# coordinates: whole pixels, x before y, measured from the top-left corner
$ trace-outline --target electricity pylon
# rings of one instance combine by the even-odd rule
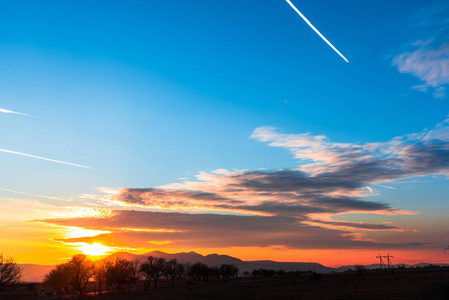
[[[381,269],[383,269],[385,266],[384,261],[383,263],[382,256],[379,254],[381,253],[377,253],[380,255],[376,256],[377,259],[378,257],[380,261],[380,265],[379,263]]]
[[[378,253],[379,255],[375,257],[378,258],[380,263],[380,267],[381,269],[388,268],[394,268],[394,266],[390,258],[392,258],[394,257],[389,254],[389,252],[387,256],[383,256],[379,253]],[[383,259],[384,258],[388,259],[387,260],[387,264],[386,265]]]

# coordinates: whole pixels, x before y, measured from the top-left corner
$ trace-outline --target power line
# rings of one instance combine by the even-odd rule
[[[449,247],[448,247],[444,249],[444,253],[439,254],[432,256],[424,258],[417,259],[413,259],[400,257],[395,257],[401,261],[410,262],[408,263],[419,262],[425,262],[436,261],[438,257],[439,258],[444,257],[445,255],[449,253],[449,251],[447,252],[445,251],[449,250]]]

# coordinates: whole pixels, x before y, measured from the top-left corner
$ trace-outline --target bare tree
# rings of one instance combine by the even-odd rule
[[[144,289],[146,290],[150,287],[151,283],[151,266],[146,262],[142,264],[141,263],[140,270],[141,274],[143,275],[145,279],[144,284]]]
[[[195,263],[189,267],[188,274],[189,278],[194,281],[199,281],[202,277],[204,281],[205,280],[207,276],[208,270],[207,272],[208,266],[205,264],[200,262],[196,262],[198,263]]]
[[[102,289],[102,284],[106,282],[106,263],[103,261],[99,261],[95,266],[95,270],[94,277],[98,285],[99,295],[101,295]]]
[[[89,280],[95,273],[95,265],[82,254],[78,254],[73,256],[69,262],[63,264],[57,265],[55,269],[51,270],[45,277],[44,283],[52,287],[60,293],[61,293],[63,289],[67,291],[70,284],[73,288],[81,294],[85,288]]]
[[[2,289],[9,286],[20,283],[21,281],[22,272],[22,268],[14,262],[13,258],[9,257],[6,257],[2,254],[0,254],[0,289]]]
[[[186,280],[187,274],[187,269],[186,265],[179,263],[178,262],[177,269],[177,276],[179,279],[180,280]]]
[[[234,264],[222,264],[220,267],[220,274],[223,280],[228,280],[233,279],[238,276],[239,271],[238,267]]]
[[[131,280],[130,279],[131,267],[132,263],[125,259],[120,258],[116,258],[115,263],[106,263],[106,275],[105,273],[106,284],[109,286],[114,285],[117,290],[122,290],[124,285],[128,285],[128,289],[130,288],[130,284]]]
[[[165,276],[171,281],[172,286],[174,286],[175,279],[180,275],[177,275],[183,271],[182,264],[177,263],[177,259],[172,259],[166,263],[164,271]]]
[[[153,279],[155,290],[157,287],[157,283],[158,279],[162,276],[165,268],[166,262],[164,258],[158,258],[150,256],[146,262],[142,264],[141,269],[146,279],[145,282],[146,288],[149,287],[150,279],[150,278]]]
[[[128,290],[130,289],[130,285],[133,284],[135,288],[137,285],[137,281],[142,278],[141,267],[141,263],[140,261],[136,259],[137,260],[132,261],[130,265],[129,264],[128,279]]]
[[[74,289],[80,293],[84,290],[90,278],[94,275],[95,267],[93,263],[88,259],[87,259],[86,255],[80,254],[75,254],[72,258],[67,264],[67,266],[72,273],[72,279],[70,284]]]
[[[67,267],[67,264],[60,264],[55,267],[55,269],[51,270],[49,274],[46,274],[44,279],[43,284],[52,288],[57,291],[59,295],[62,295],[63,290],[67,292],[68,290],[68,286],[69,286],[72,279],[72,274],[71,270]]]

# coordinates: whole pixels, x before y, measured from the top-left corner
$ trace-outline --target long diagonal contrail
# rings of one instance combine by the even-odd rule
[[[349,63],[349,62],[333,45],[318,31],[304,15],[292,4],[290,0],[286,0],[286,1],[302,18],[323,40],[337,53],[347,62]]]
[[[81,165],[68,162],[61,161],[47,158],[37,156],[19,152],[2,149],[0,149],[0,152],[4,152],[14,154],[25,156],[38,159],[49,161],[53,162],[58,163],[69,165],[83,168],[92,169],[91,167]]]

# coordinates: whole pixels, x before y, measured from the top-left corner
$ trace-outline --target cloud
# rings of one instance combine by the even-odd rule
[[[446,42],[435,48],[435,46],[424,43],[418,43],[418,48],[411,52],[406,52],[396,56],[393,60],[393,65],[397,66],[399,71],[402,73],[408,73],[424,81],[424,84],[418,85],[413,87],[414,89],[425,92],[431,89],[433,93],[434,97],[441,98],[446,96],[446,85],[449,84],[449,42]]]
[[[0,113],[11,114],[16,114],[20,115],[29,116],[28,114],[18,112],[4,109],[0,108]]]
[[[83,168],[92,169],[91,167],[86,166],[72,163],[68,162],[61,161],[47,158],[42,157],[24,153],[8,150],[4,149],[0,149],[0,152],[2,152],[19,155],[29,157],[38,159],[43,160],[49,161],[57,163],[69,165]]]
[[[400,54],[393,56],[392,65],[397,67],[399,72],[413,75],[424,82],[411,88],[424,92],[431,91],[434,97],[439,98],[446,97],[446,90],[449,83],[449,45],[448,41],[449,33],[449,20],[447,16],[449,13],[449,3],[437,1],[429,4],[426,8],[418,11],[408,19],[409,31],[414,37],[419,36],[423,39],[413,41],[408,43],[407,50]]]
[[[86,228],[107,230],[111,233],[63,241],[68,242],[99,242],[109,246],[193,248],[204,247],[268,247],[279,245],[294,249],[372,249],[382,247],[396,248],[427,246],[411,236],[412,243],[384,243],[378,233],[375,240],[369,236],[376,232],[387,232],[398,235],[408,232],[410,236],[416,233],[414,228],[405,228],[383,223],[356,221],[356,217],[346,218],[350,214],[368,214],[394,218],[395,215],[414,215],[419,213],[389,204],[380,200],[372,200],[377,193],[372,193],[366,188],[387,182],[391,184],[402,179],[449,173],[449,119],[431,128],[419,132],[396,137],[384,142],[372,143],[334,143],[324,136],[315,136],[309,133],[301,134],[281,133],[279,129],[264,127],[255,129],[251,138],[268,144],[273,147],[281,147],[291,152],[298,161],[297,168],[270,170],[260,170],[199,172],[195,179],[153,188],[123,188],[100,195],[84,195],[100,207],[108,207],[114,212],[105,216],[47,219],[40,221],[63,226],[81,226]]]
[[[380,230],[397,231],[408,231],[408,230],[401,228],[399,228],[395,226],[382,224],[372,224],[360,222],[354,222],[334,221],[333,221],[312,220],[306,223],[311,224],[316,224],[329,225],[329,228],[337,228],[356,229],[371,230],[376,231]]]
[[[244,247],[266,247],[274,245],[283,245],[288,248],[305,249],[376,248],[381,247],[402,248],[414,247],[418,244],[382,243],[361,240],[344,230],[330,229],[303,224],[291,217],[274,217],[252,216],[196,214],[137,211],[116,211],[111,218],[82,218],[45,220],[48,223],[66,226],[80,226],[91,229],[104,229],[114,232],[91,237],[61,239],[59,240],[68,243],[81,242],[92,243],[96,242],[111,246],[148,247],[158,248],[158,245],[148,245],[149,241],[164,241],[163,247],[169,246],[175,248],[210,248],[239,246]],[[361,227],[366,227],[370,230],[398,230],[395,226],[380,224],[375,226],[361,223],[354,224],[347,222],[344,226]],[[131,228],[169,228],[173,231],[134,231],[123,228],[124,224]]]
[[[420,132],[396,137],[386,142],[372,143],[335,143],[330,141],[324,136],[313,136],[309,134],[287,134],[281,133],[276,128],[268,127],[256,128],[250,137],[262,142],[267,142],[270,146],[286,148],[299,160],[299,169],[305,173],[302,179],[309,182],[308,187],[315,186],[320,189],[355,189],[367,184],[372,183],[393,181],[405,178],[421,176],[432,174],[446,174],[449,170],[448,166],[449,136],[449,118],[431,129],[427,129]],[[298,182],[299,178],[294,181]]]

